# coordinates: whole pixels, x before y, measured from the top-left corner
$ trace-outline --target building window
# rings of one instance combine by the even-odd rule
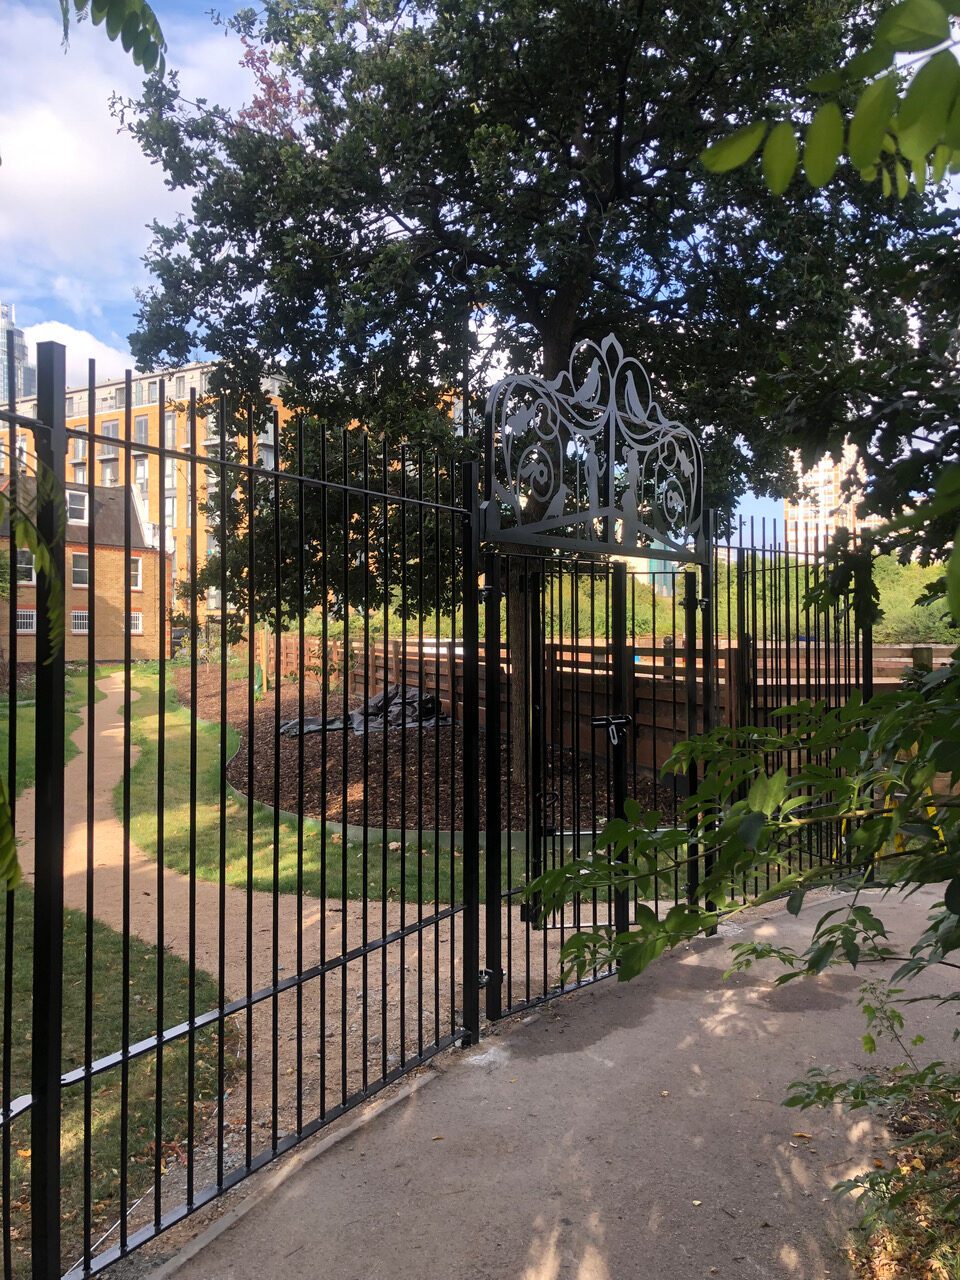
[[[143,635],[143,613],[140,611],[132,611],[129,616],[130,620],[130,633],[134,635]]]
[[[142,557],[131,557],[129,563],[129,577],[131,590],[142,590]]]
[[[29,549],[17,549],[17,581],[22,584],[33,585],[36,581],[36,576],[33,556]]]
[[[88,610],[71,610],[71,628],[72,634],[81,635],[89,634],[89,614]]]
[[[259,446],[260,460],[260,464],[263,469],[270,470],[274,470],[275,460],[275,453],[272,445],[262,444]]]
[[[119,440],[119,420],[110,420],[102,423],[99,434],[114,440]],[[99,449],[99,456],[104,457],[112,457],[116,456],[118,451],[117,446],[105,441],[100,444]]]
[[[168,495],[165,499],[165,522],[168,528],[176,525],[177,519],[176,495]]]
[[[208,531],[206,536],[207,550],[207,556],[216,555],[218,548],[216,534]]]
[[[116,487],[119,482],[118,462],[115,460],[110,461],[103,461],[101,464],[101,484],[105,487]]]
[[[212,468],[205,468],[206,489],[208,498],[213,498],[218,493],[219,487],[219,476],[217,471]]]
[[[118,409],[123,409],[126,404],[126,395],[125,386],[118,386],[115,390],[114,396],[115,406]]]
[[[135,407],[143,406],[144,401],[144,387],[142,381],[136,381],[133,386],[133,402]]]
[[[176,433],[176,421],[177,417],[176,412],[167,412],[164,416],[164,429],[165,437],[164,439],[165,447],[169,449],[175,449],[177,444]]]
[[[76,588],[87,588],[89,584],[89,558],[87,553],[72,553],[72,585]]]
[[[177,546],[176,537],[169,539],[170,554],[171,560],[171,573],[174,578],[177,576]]]
[[[16,628],[18,634],[36,634],[36,609],[22,609],[18,608],[16,612]]]
[[[88,493],[72,490],[68,490],[66,495],[67,515],[68,522],[87,524],[88,520]]]
[[[67,418],[75,416],[75,411],[74,396],[67,396],[65,410]]]
[[[143,499],[146,500],[148,496],[149,482],[149,459],[145,457],[139,457],[134,460],[134,477],[135,483]]]
[[[74,472],[73,479],[75,484],[86,484],[87,480],[87,469],[85,463],[74,464]]]
[[[145,446],[148,442],[148,415],[136,415],[134,422],[134,442]]]
[[[26,473],[26,460],[27,442],[25,436],[19,435],[16,441],[16,450],[17,468],[18,474],[22,475]]]
[[[168,493],[174,493],[176,489],[176,461],[173,459],[166,459],[164,463],[164,484]]]
[[[176,398],[180,399],[184,398],[186,391],[186,380],[183,374],[175,376],[175,394]]]
[[[206,600],[208,609],[215,611],[220,611],[221,605],[221,594],[219,588],[210,587],[207,591]]]
[[[158,382],[155,380],[151,380],[148,384],[148,393],[147,397],[148,403],[153,404],[158,402]]]
[[[87,439],[78,436],[74,438],[74,444],[73,455],[74,461],[82,461],[86,459],[87,455]]]

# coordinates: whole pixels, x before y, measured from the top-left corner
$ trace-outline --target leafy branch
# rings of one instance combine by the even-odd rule
[[[759,152],[763,181],[775,196],[788,189],[800,164],[809,184],[817,189],[831,182],[844,155],[866,182],[880,181],[884,196],[906,197],[912,187],[921,194],[929,183],[941,184],[947,172],[960,173],[960,64],[957,57],[958,40],[950,19],[960,13],[958,0],[903,0],[882,14],[875,26],[869,47],[834,69],[809,81],[801,92],[783,103],[771,104],[770,114],[741,126],[706,148],[700,156],[704,167],[715,174],[742,168]],[[906,60],[904,54],[920,55]]]

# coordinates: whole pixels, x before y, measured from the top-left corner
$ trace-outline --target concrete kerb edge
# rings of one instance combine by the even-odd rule
[[[259,1182],[255,1179],[241,1202],[209,1224],[180,1249],[175,1256],[150,1273],[150,1280],[166,1280],[177,1275],[187,1263],[201,1253],[221,1235],[230,1229],[248,1213],[263,1203],[292,1177],[328,1151],[352,1136],[395,1106],[405,1101],[440,1076],[436,1070],[430,1070],[408,1081],[399,1091],[389,1098],[374,1102],[345,1126],[297,1149],[280,1160],[279,1165],[272,1170],[272,1175]]]

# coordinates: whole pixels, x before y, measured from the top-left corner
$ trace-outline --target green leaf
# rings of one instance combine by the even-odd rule
[[[129,12],[123,22],[120,33],[121,45],[128,54],[133,48],[141,28],[139,16],[134,12]]]
[[[152,72],[157,67],[160,56],[160,52],[157,44],[152,39],[147,46],[143,54],[143,66],[148,72]]]
[[[910,188],[909,180],[903,165],[898,159],[895,163],[895,174],[897,194],[899,199],[902,200],[906,198]]]
[[[799,888],[792,891],[787,898],[786,907],[787,912],[793,916],[797,916],[802,908],[805,892],[804,888]]]
[[[844,86],[844,78],[839,71],[830,71],[814,78],[807,83],[806,87],[809,91],[817,93],[831,93],[838,92]]]
[[[722,173],[741,167],[755,154],[767,131],[767,121],[759,121],[741,128],[707,148],[700,155],[701,162],[711,173]]]
[[[877,161],[897,100],[896,83],[892,75],[887,75],[867,86],[860,96],[849,128],[848,149],[851,161],[859,170]]]
[[[960,916],[960,877],[954,877],[948,884],[944,897],[945,905],[949,911],[955,915]]]
[[[823,186],[832,178],[843,148],[844,134],[843,118],[839,106],[833,101],[822,105],[815,114],[806,132],[803,159],[805,173],[811,185],[816,188]]]
[[[765,818],[762,812],[753,812],[746,815],[739,824],[738,833],[740,838],[748,849],[755,849],[759,836],[765,825]]]
[[[747,803],[749,808],[770,817],[785,796],[788,781],[785,767],[772,775],[761,774],[753,783],[747,797]]]
[[[876,1051],[876,1042],[874,1037],[869,1033],[865,1033],[862,1038],[862,1044],[865,1051],[869,1054],[874,1054]]]
[[[787,122],[780,122],[771,131],[766,141],[762,155],[761,163],[762,173],[768,189],[775,195],[781,195],[788,187],[796,169],[798,154],[797,142],[793,127]]]
[[[947,565],[946,576],[948,606],[954,621],[960,624],[960,528],[958,528],[954,541],[954,546]]]
[[[935,0],[904,0],[881,16],[876,27],[876,37],[898,52],[916,52],[931,48],[949,38],[950,30],[948,16],[943,6]]]
[[[960,98],[957,99],[950,112],[944,130],[944,142],[950,150],[960,149]]]
[[[950,112],[960,90],[960,66],[952,52],[945,50],[933,56],[914,76],[903,99],[898,118],[898,141],[902,153],[913,161],[919,162],[927,156],[943,135]]]
[[[126,0],[110,0],[106,18],[106,31],[109,39],[115,40],[120,33],[127,11],[127,5]]]
[[[844,68],[847,78],[853,80],[858,80],[872,78],[892,65],[894,58],[894,50],[890,45],[882,41],[876,41],[868,50],[854,56]]]

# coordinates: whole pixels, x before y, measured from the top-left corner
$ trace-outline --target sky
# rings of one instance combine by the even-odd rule
[[[102,378],[116,377],[133,364],[127,338],[136,325],[136,289],[149,281],[142,259],[150,244],[149,222],[169,220],[186,207],[185,195],[166,190],[160,171],[145,159],[134,140],[120,132],[109,108],[111,93],[136,97],[143,77],[120,46],[88,22],[73,26],[67,50],[62,47],[58,0],[0,0],[0,300],[15,303],[18,324],[25,329],[28,344],[50,339],[67,345],[68,384],[85,384],[88,358],[95,357]],[[240,66],[240,41],[210,21],[206,0],[158,0],[156,6],[168,43],[167,65],[179,71],[184,93],[235,108],[250,96],[250,73]],[[782,518],[782,503],[749,498],[744,513]]]
[[[59,340],[68,345],[68,380],[85,381],[86,359],[96,357],[105,377],[115,376],[131,363],[127,337],[135,326],[135,289],[148,281],[142,258],[150,243],[148,225],[155,217],[167,222],[185,203],[183,193],[172,193],[132,139],[120,133],[107,105],[112,93],[136,97],[143,76],[120,46],[88,22],[73,26],[67,51],[62,46],[58,0],[0,0],[0,300],[15,303],[18,324],[25,328],[28,341]],[[159,0],[156,6],[169,46],[167,65],[178,68],[184,93],[235,107],[249,97],[250,74],[239,65],[240,41],[211,24],[205,0]]]

